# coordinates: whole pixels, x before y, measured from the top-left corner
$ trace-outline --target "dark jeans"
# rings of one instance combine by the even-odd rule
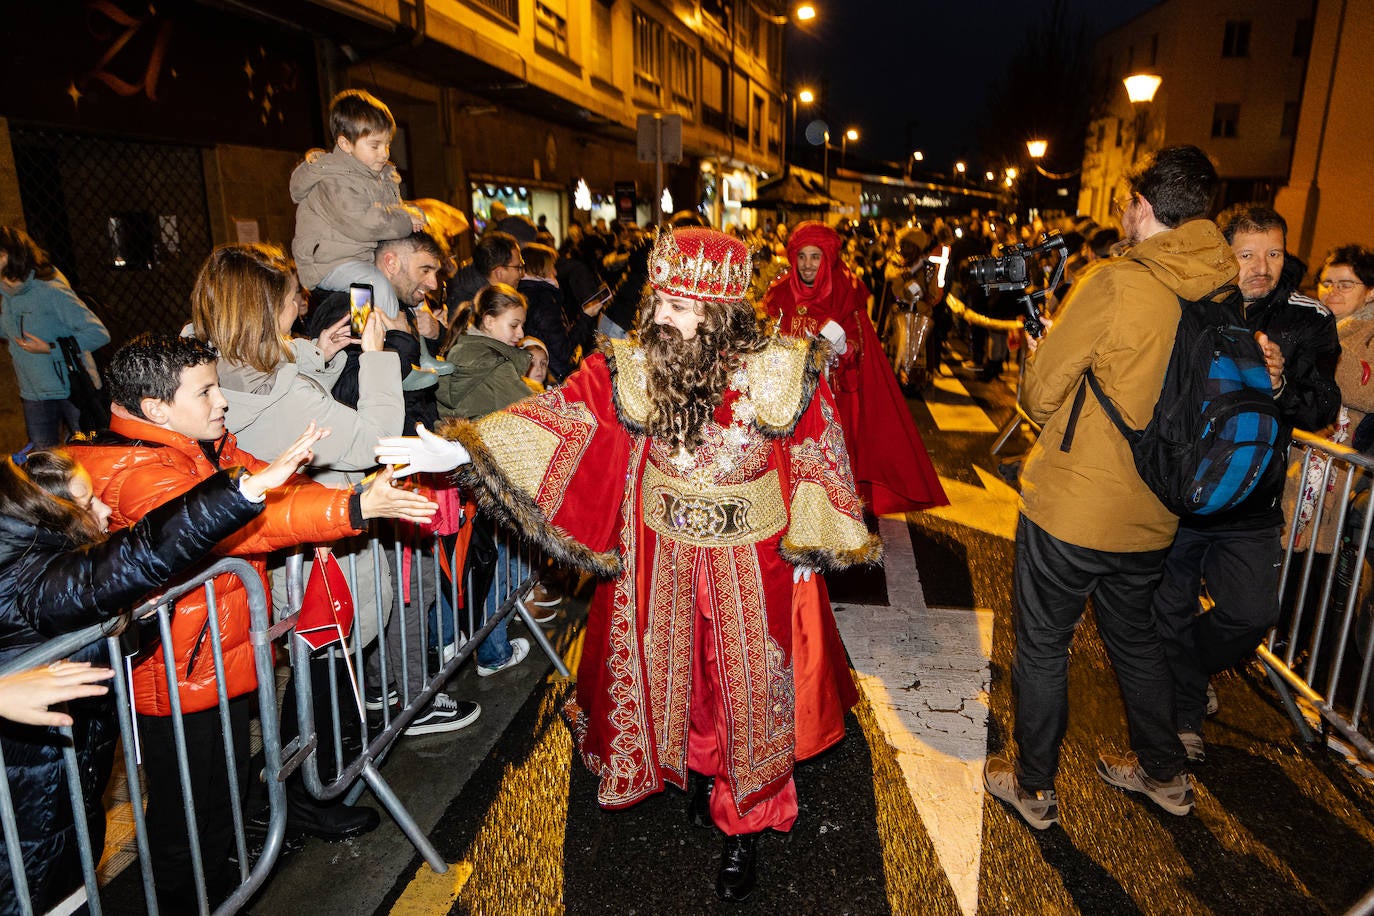
[[[152,865],[160,909],[171,913],[197,912],[196,893],[178,770],[172,717],[138,715],[147,793],[146,819]],[[223,736],[217,707],[183,716],[197,831],[211,910],[237,887],[239,880],[236,858],[229,781],[227,777]],[[256,705],[254,693],[229,701],[230,722],[241,803],[249,776],[249,722]]]
[[[1181,527],[1165,561],[1164,573],[1154,597],[1153,610],[1173,675],[1177,730],[1201,732],[1206,704],[1206,689],[1209,675],[1231,666],[1254,651],[1279,616],[1278,582],[1283,551],[1280,527],[1235,531],[1212,531]],[[1215,606],[1200,615],[1199,597],[1203,580]]]
[[[27,435],[36,448],[49,448],[63,444],[66,440],[66,435],[80,428],[80,414],[76,406],[66,399],[43,400],[21,399]]]
[[[1183,771],[1185,756],[1173,723],[1172,683],[1162,646],[1151,615],[1150,604],[1167,550],[1132,553],[1107,552],[1074,546],[1049,535],[1022,515],[1018,523],[1014,572],[1014,597],[1016,640],[1013,674],[1017,705],[1015,735],[1019,746],[1018,779],[1031,792],[1053,787],[1068,716],[1068,654],[1086,599],[1092,596],[1100,635],[1113,664],[1127,715],[1131,745],[1148,775],[1164,781]]]

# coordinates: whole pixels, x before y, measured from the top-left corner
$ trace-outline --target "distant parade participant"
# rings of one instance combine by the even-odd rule
[[[610,340],[562,385],[473,422],[455,421],[439,430],[453,442],[430,435],[382,440],[377,457],[403,473],[461,468],[459,479],[475,488],[484,507],[536,541],[551,557],[605,577],[590,607],[575,699],[565,709],[585,764],[600,778],[598,800],[607,808],[625,808],[671,785],[691,789],[688,821],[726,833],[716,888],[721,899],[742,901],[755,887],[757,838],[764,830],[789,831],[799,814],[793,764],[839,742],[856,692],[829,605],[793,601],[793,593],[819,569],[835,570],[880,559],[881,543],[868,532],[824,372],[829,348],[824,342],[761,337],[747,295],[751,261],[745,244],[720,232],[692,226],[659,235],[649,261],[650,294],[640,310],[637,340]]]
[[[762,303],[781,335],[808,338],[820,336],[830,340],[838,357],[828,375],[860,495],[874,515],[895,514],[949,504],[866,311],[870,292],[840,261],[842,241],[837,232],[816,221],[801,222],[788,239],[787,256],[791,269],[773,282]]]

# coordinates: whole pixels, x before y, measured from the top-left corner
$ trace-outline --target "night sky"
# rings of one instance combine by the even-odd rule
[[[837,0],[814,0],[819,15],[809,27],[788,26],[790,89],[808,85],[823,95],[810,111],[798,109],[798,139],[816,116],[826,120],[834,137],[852,125],[862,136],[854,151],[865,158],[900,161],[915,148],[924,151],[926,168],[947,172],[956,158],[977,156],[979,124],[986,99],[1004,80],[1006,62],[1016,53],[1026,29],[1042,19],[1053,0]],[[1065,0],[1072,14],[1085,18],[1094,37],[1131,19],[1161,0]],[[1034,94],[1035,86],[1022,86],[1019,91]]]

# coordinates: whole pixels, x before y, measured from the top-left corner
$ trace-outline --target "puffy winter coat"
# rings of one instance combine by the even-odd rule
[[[421,216],[420,210],[403,204],[399,191],[400,177],[390,162],[377,174],[350,155],[339,150],[312,149],[290,178],[291,199],[298,205],[292,250],[301,284],[312,291],[335,268],[348,261],[372,262],[377,242],[411,235],[413,216]]]
[[[530,395],[522,377],[529,367],[531,357],[527,350],[512,346],[480,333],[470,332],[459,336],[444,358],[456,367],[452,374],[440,378],[437,388],[441,416],[474,419],[504,408]]]
[[[259,514],[262,507],[239,494],[236,473],[216,473],[184,496],[150,512],[141,522],[96,544],[76,548],[65,536],[14,517],[0,516],[0,665],[49,638],[94,624],[114,615],[200,561],[216,544]],[[45,912],[80,884],[79,856],[62,767],[62,736],[54,729],[0,721],[0,732],[10,789],[16,805],[25,871],[35,912]],[[105,821],[101,798],[110,772],[117,732],[109,696],[70,704],[80,777],[93,841],[97,852],[103,841]],[[18,912],[10,871],[0,867],[0,913]],[[108,664],[103,644],[77,656]]]
[[[109,432],[84,445],[69,448],[92,476],[96,496],[112,508],[111,528],[132,524],[158,506],[226,466],[241,465],[254,473],[266,464],[238,447],[232,433],[213,443],[202,443],[148,422],[115,416]],[[355,516],[349,492],[304,481],[268,492],[265,510],[257,519],[220,543],[215,552],[247,558],[264,575],[267,552],[304,543],[328,542],[361,532],[361,514]],[[217,698],[205,595],[200,590],[178,600],[171,626],[182,712],[197,712],[214,707]],[[257,687],[249,635],[250,619],[246,593],[236,577],[226,575],[215,579],[217,608],[229,698],[244,695]],[[134,690],[138,711],[147,715],[170,716],[168,689],[161,651],[144,659],[134,670]]]

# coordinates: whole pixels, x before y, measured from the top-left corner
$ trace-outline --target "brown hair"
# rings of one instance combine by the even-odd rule
[[[474,308],[471,318],[472,326],[480,330],[486,318],[495,318],[514,308],[528,308],[527,299],[514,288],[506,284],[497,283],[486,287],[479,291],[473,302]]]
[[[522,248],[522,254],[525,264],[525,268],[528,275],[546,278],[553,278],[555,274],[555,266],[558,256],[555,249],[547,245],[536,243],[530,243]]]
[[[737,367],[743,355],[760,350],[764,345],[753,308],[743,300],[720,302],[697,302],[703,318],[691,340],[684,341],[674,329],[654,324],[655,302],[654,291],[651,285],[641,306],[636,332],[647,353],[647,388],[652,408],[644,429],[647,434],[679,443],[691,451],[701,443],[702,430],[722,401],[731,372]]]
[[[296,283],[293,262],[280,246],[265,244],[229,244],[216,247],[202,267],[192,292],[192,317],[195,334],[217,347],[221,356],[232,362],[270,373],[283,362],[293,360],[292,350],[283,339],[278,324],[278,317],[292,284]]]
[[[23,229],[7,226],[0,226],[0,250],[7,254],[8,259],[0,275],[12,282],[25,282],[32,272],[36,279],[45,281],[52,280],[56,275],[56,269],[50,262],[46,254]]]
[[[71,499],[70,483],[80,467],[70,453],[60,449],[40,449],[28,453],[21,468],[9,455],[0,464],[0,513],[64,535],[77,546],[100,540],[103,535],[92,515]]]
[[[353,144],[366,135],[383,133],[395,134],[396,123],[388,107],[374,96],[363,90],[351,89],[340,92],[332,99],[329,114],[330,136],[336,140],[340,135]]]

